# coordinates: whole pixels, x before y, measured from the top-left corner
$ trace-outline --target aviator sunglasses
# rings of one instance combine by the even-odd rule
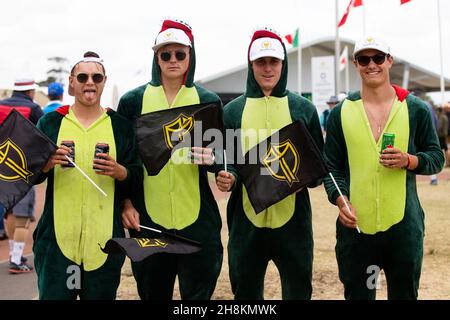
[[[90,77],[91,77],[93,82],[96,84],[102,83],[104,79],[104,75],[100,73],[96,73],[91,75],[84,73],[80,73],[75,76],[78,82],[83,84],[87,82],[89,78]]]
[[[389,55],[382,53],[381,53],[371,56],[360,55],[355,58],[359,65],[362,66],[367,66],[371,63],[369,62],[372,61],[376,64],[378,65],[382,65],[385,61],[387,56],[389,56]]]
[[[160,59],[166,62],[170,61],[171,57],[173,52],[164,51],[160,53]],[[175,51],[175,57],[177,61],[183,61],[186,57],[186,52],[182,51]]]

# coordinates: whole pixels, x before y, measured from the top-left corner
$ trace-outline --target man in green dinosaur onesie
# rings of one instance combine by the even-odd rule
[[[233,191],[227,209],[229,231],[228,256],[231,284],[235,299],[263,299],[264,278],[268,262],[272,259],[280,273],[283,299],[310,299],[312,291],[311,280],[312,276],[313,242],[310,199],[307,188],[289,196],[256,215],[249,201],[246,190],[239,178],[236,168],[229,164],[226,169],[219,172],[216,181],[220,191]],[[228,104],[224,109],[224,122],[226,128],[241,131],[234,146],[237,151],[237,144],[241,144],[243,154],[273,133],[296,120],[301,121],[309,131],[321,151],[323,147],[323,141],[320,124],[315,106],[308,100],[287,90],[287,57],[286,50],[279,35],[268,29],[254,32],[248,51],[248,70],[247,87],[245,93]],[[267,190],[268,194],[276,190]],[[312,188],[322,182],[318,181]]]
[[[207,171],[213,169],[214,156],[210,148],[194,148],[192,155],[195,161],[187,163],[181,159],[187,156],[186,149],[180,149],[173,153],[171,159],[156,176],[144,176],[144,182],[139,193],[130,201],[124,202],[123,222],[133,236],[154,237],[158,235],[139,228],[139,223],[154,228],[175,233],[202,243],[202,250],[194,254],[182,255],[162,253],[148,257],[144,261],[132,264],[134,274],[141,299],[162,300],[172,299],[175,279],[178,275],[181,299],[211,299],[221,268],[223,253],[220,234],[222,223],[218,208],[208,183]],[[172,108],[210,102],[221,102],[217,95],[193,83],[196,62],[194,40],[191,28],[181,21],[165,20],[153,46],[154,56],[151,82],[132,90],[124,95],[119,102],[118,112],[130,119],[134,120],[142,114]]]
[[[106,255],[99,249],[112,237],[124,237],[120,206],[125,196],[133,192],[135,185],[142,181],[142,168],[138,159],[132,123],[112,110],[100,107],[100,100],[106,79],[103,62],[96,53],[88,52],[74,66],[69,77],[69,93],[75,97],[75,103],[70,106],[63,106],[41,118],[37,126],[54,142],[60,146],[43,169],[42,181],[48,177],[44,210],[34,234],[34,243],[35,265],[38,278],[39,298],[64,300],[69,299],[115,299],[120,280],[121,267],[124,261],[124,255]],[[74,161],[108,196],[101,194],[75,167],[70,167],[65,155],[74,155]],[[100,159],[93,160],[97,143],[109,144],[109,152],[96,154]],[[71,149],[63,145],[67,139],[74,143],[74,153],[70,153]]]
[[[375,299],[377,278],[380,270],[384,270],[387,282],[388,299],[417,299],[423,254],[424,216],[416,190],[416,174],[429,175],[438,173],[443,168],[444,158],[432,122],[430,113],[425,103],[405,90],[391,84],[389,74],[393,61],[389,46],[379,39],[368,36],[355,44],[354,63],[361,77],[362,87],[360,92],[353,92],[329,114],[325,153],[328,166],[343,193],[342,198],[331,180],[326,179],[325,184],[330,202],[339,208],[336,251],[340,279],[344,285],[346,299]],[[395,138],[387,148],[382,147],[384,134],[393,134]]]

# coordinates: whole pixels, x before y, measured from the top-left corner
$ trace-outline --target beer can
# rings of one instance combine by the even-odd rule
[[[75,145],[74,141],[70,140],[65,140],[61,142],[61,144],[70,148],[71,150],[69,154],[68,155],[69,159],[70,157],[72,161],[75,162]],[[74,167],[74,165],[69,162],[68,163],[67,165],[62,164],[61,166],[64,167]]]
[[[396,134],[388,133],[384,133],[382,137],[381,152],[385,149],[388,148],[392,148],[394,147],[395,135]]]
[[[95,147],[94,158],[95,159],[102,159],[101,157],[97,156],[98,153],[102,153],[109,154],[109,144],[105,143],[97,143]],[[95,171],[101,171],[103,170],[93,167]]]

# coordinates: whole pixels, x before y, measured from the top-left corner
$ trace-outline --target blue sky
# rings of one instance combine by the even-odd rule
[[[117,85],[120,95],[150,79],[152,55],[151,46],[164,18],[173,17],[187,21],[193,28],[196,43],[197,61],[196,79],[200,79],[246,63],[246,51],[251,33],[256,27],[265,26],[273,27],[283,35],[292,32],[299,26],[302,43],[335,34],[335,0],[288,0],[270,1],[266,0],[188,1],[183,0],[159,1],[131,0],[125,1],[67,0],[2,0],[2,18],[0,22],[0,87],[10,87],[16,76],[34,76],[38,81],[46,78],[45,72],[52,66],[46,59],[52,56],[62,56],[74,61],[88,50],[96,51],[104,58],[108,75],[108,82],[104,93],[103,106],[110,103],[113,84]],[[414,0],[400,7],[400,0],[364,0],[364,12],[367,34],[381,36],[390,44],[393,54],[435,72],[440,73],[437,13],[437,0]],[[440,0],[445,77],[450,77],[450,0]],[[363,8],[353,9],[346,23],[340,30],[340,37],[355,39],[362,37]],[[350,0],[339,0],[339,17],[343,14]],[[450,100],[450,94],[445,99]]]

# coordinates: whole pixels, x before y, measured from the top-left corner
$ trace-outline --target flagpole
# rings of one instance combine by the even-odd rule
[[[139,224],[139,227],[145,229],[158,233],[165,236],[170,237],[174,239],[186,242],[196,246],[201,246],[201,243],[194,240],[189,239],[178,235],[167,232],[149,227],[145,226]]]
[[[336,29],[335,44],[335,95],[339,94],[340,88],[340,78],[339,63],[340,49],[339,30],[338,23],[339,25],[338,0],[335,0],[335,20],[336,18],[335,25]]]
[[[300,28],[298,28],[297,33],[297,60],[298,68],[297,72],[298,72],[297,78],[298,84],[298,93],[301,97],[302,93],[302,48],[300,44]]]
[[[339,194],[342,198],[344,202],[345,207],[346,207],[349,213],[351,213],[350,207],[349,206],[342,193],[331,172],[329,172],[329,174],[335,186],[338,191]],[[361,233],[359,228],[360,227],[356,226],[358,233]]]
[[[73,162],[71,158],[69,158],[66,154],[65,156],[70,163],[77,169],[78,169],[79,172],[95,187],[106,197],[107,197],[107,195],[92,179],[78,166]]]
[[[440,81],[441,101],[442,105],[445,101],[445,86],[444,82],[443,65],[443,59],[442,38],[441,25],[440,4],[440,0],[436,0],[437,5],[438,25],[439,44],[440,60]]]
[[[366,18],[365,9],[365,5],[362,5],[363,9],[362,7],[363,12],[362,16],[363,20],[363,26],[362,31],[363,29],[363,37],[367,36],[366,35]]]
[[[346,95],[347,94],[348,96],[349,90],[349,66],[350,62],[349,59],[348,47],[346,47],[346,58],[345,75]]]
[[[224,168],[226,173],[228,173],[227,168],[227,160],[226,151],[224,148],[223,152],[224,158]]]

